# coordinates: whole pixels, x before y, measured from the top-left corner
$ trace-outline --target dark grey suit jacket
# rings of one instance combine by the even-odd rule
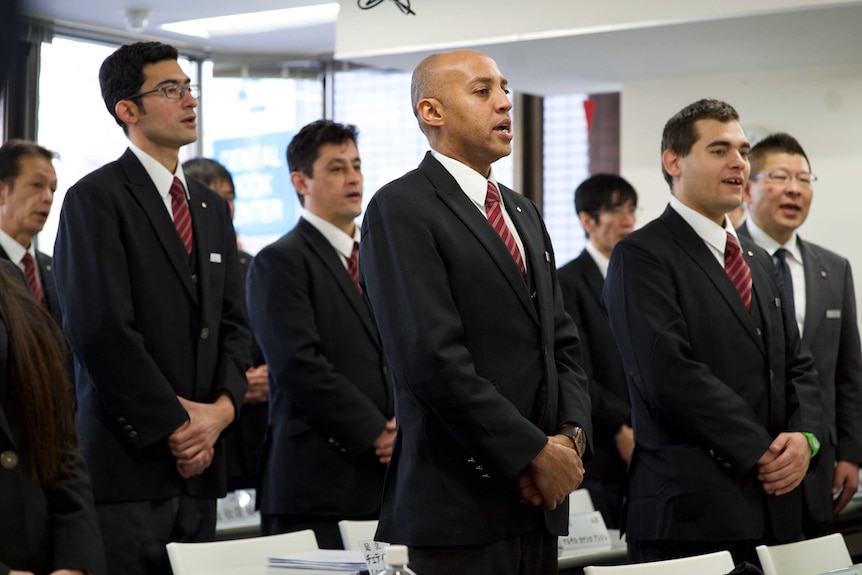
[[[805,278],[806,311],[802,334],[803,344],[811,350],[819,377],[821,402],[823,406],[823,435],[819,437],[822,445],[819,460],[815,470],[804,481],[806,508],[811,518],[819,522],[826,522],[832,520],[832,484],[836,459],[860,463],[862,459],[862,350],[858,328],[854,285],[849,261],[835,253],[799,238],[799,246],[802,253]],[[740,235],[751,238],[747,227],[745,223],[738,230]]]
[[[756,476],[756,463],[779,433],[789,431],[821,432],[820,394],[810,354],[801,345],[795,323],[783,309],[775,269],[767,253],[742,237],[740,245],[752,273],[753,303],[749,314],[725,271],[701,239],[677,212],[670,207],[658,218],[620,241],[614,249],[604,292],[605,303],[626,371],[636,444],[629,472],[626,530],[629,541],[689,541],[762,540],[770,523],[779,542],[801,538],[801,488],[783,496],[767,496]]]
[[[394,414],[392,387],[381,343],[371,312],[332,245],[312,224],[301,218],[293,230],[258,253],[253,259],[248,278],[248,304],[255,337],[261,347],[270,373],[270,418],[264,449],[259,505],[263,514],[291,514],[337,519],[377,514],[386,466],[378,461],[372,445]]]
[[[530,283],[525,281],[504,243],[446,169],[429,153],[418,168],[379,190],[367,208],[362,230],[360,269],[393,373],[399,431],[384,491],[378,536],[389,542],[423,546],[489,544],[544,524],[550,534],[566,534],[568,504],[548,513],[522,504],[513,478],[528,465],[562,423],[572,421],[581,424],[591,438],[589,393],[586,378],[577,361],[580,346],[575,326],[564,310],[550,241],[536,207],[527,199],[500,185],[505,205],[523,242]]]
[[[76,372],[77,419],[83,454],[90,468],[96,501],[138,501],[184,494],[214,499],[225,494],[226,471],[222,443],[218,442],[211,466],[199,476],[182,479],[165,438],[189,419],[177,396],[200,402],[212,402],[225,391],[239,410],[247,387],[245,375],[250,345],[234,232],[227,203],[213,191],[191,178],[187,179],[194,239],[192,258],[188,256],[159,193],[138,158],[128,149],[123,156],[79,180],[68,192],[62,209],[54,255],[54,267],[65,332],[75,356]]]

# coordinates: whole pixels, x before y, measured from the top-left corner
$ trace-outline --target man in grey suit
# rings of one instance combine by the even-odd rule
[[[784,132],[767,136],[751,149],[750,159],[752,175],[744,193],[751,214],[738,230],[741,236],[748,236],[772,255],[784,284],[785,300],[790,301],[804,343],[812,352],[819,377],[824,429],[819,460],[815,469],[803,482],[804,507],[803,526],[806,536],[817,536],[827,531],[832,518],[844,508],[857,491],[859,463],[862,459],[862,351],[858,329],[852,273],[848,259],[798,237],[797,230],[807,218],[813,196],[814,181],[807,155],[796,139]]]
[[[61,320],[60,311],[52,269],[52,257],[37,250],[34,239],[44,226],[52,206],[54,192],[57,186],[57,176],[51,160],[57,157],[55,153],[33,142],[14,139],[6,142],[0,148],[0,258],[6,259],[17,265],[25,275],[30,290],[39,302],[47,309],[58,324]]]

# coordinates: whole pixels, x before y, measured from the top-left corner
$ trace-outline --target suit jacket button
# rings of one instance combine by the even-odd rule
[[[134,430],[133,426],[129,425],[125,425],[123,428],[124,431],[129,432]]]
[[[208,339],[209,335],[209,330],[206,326],[201,330],[200,337],[200,338],[204,340]]]
[[[12,470],[16,468],[19,460],[15,451],[8,450],[1,453],[0,456],[0,464],[4,469],[8,470]]]
[[[756,332],[758,336],[761,336],[762,334],[762,330],[760,328],[756,328]]]
[[[194,284],[195,283],[196,284],[198,280],[198,278],[197,274],[192,274],[192,279]]]
[[[117,421],[121,424],[125,424],[127,422],[126,418],[122,417],[119,417]]]
[[[128,437],[133,439],[137,437],[137,432],[133,430],[127,432]]]

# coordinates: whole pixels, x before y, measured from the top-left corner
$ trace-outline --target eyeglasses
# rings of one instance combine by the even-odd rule
[[[187,92],[195,99],[199,98],[200,94],[199,85],[187,85],[171,84],[151,90],[139,93],[126,98],[128,100],[132,100],[151,94],[162,92],[167,99],[176,100],[182,99]]]
[[[598,211],[589,212],[592,218],[597,221],[600,214],[606,214],[615,218],[625,215],[631,217],[637,217],[640,213],[640,208],[627,204],[629,205],[616,206],[609,208],[603,208]]]
[[[805,187],[809,187],[812,183],[817,181],[817,176],[811,173],[805,172],[796,173],[795,175],[784,169],[777,169],[770,172],[757,175],[750,178],[753,181],[765,179],[776,185],[786,185],[795,177],[801,186]]]

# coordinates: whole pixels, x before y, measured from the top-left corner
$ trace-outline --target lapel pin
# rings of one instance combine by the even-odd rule
[[[821,270],[820,274],[823,278],[827,277],[827,272],[825,270]]]
[[[545,251],[544,253],[546,261],[549,262],[551,261],[550,256],[548,251]]]
[[[202,208],[206,208],[207,206],[206,202],[201,202],[201,204]]]
[[[520,206],[516,206],[516,211],[520,213],[522,212],[522,210]]]
[[[749,257],[753,257],[754,255],[752,251],[749,250],[748,249],[747,254]]]

